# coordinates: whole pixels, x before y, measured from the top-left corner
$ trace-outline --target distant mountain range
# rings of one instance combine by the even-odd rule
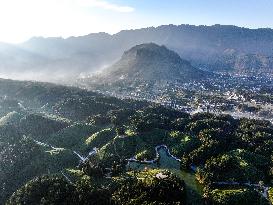
[[[13,73],[15,78],[30,78],[39,77],[40,79],[51,80],[57,79],[61,76],[74,78],[82,74],[88,74],[111,65],[122,56],[123,52],[136,45],[153,42],[160,45],[164,45],[168,48],[175,51],[183,58],[191,62],[193,66],[213,71],[240,73],[273,73],[273,29],[250,29],[233,26],[228,26],[216,25],[212,26],[172,25],[163,26],[123,31],[113,35],[103,33],[91,34],[79,37],[71,37],[66,39],[60,38],[47,38],[35,37],[24,43],[18,45],[0,44],[0,73],[3,75]]]

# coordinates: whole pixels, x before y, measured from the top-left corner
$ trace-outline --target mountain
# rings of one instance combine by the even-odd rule
[[[122,55],[121,59],[112,66],[103,70],[99,75],[95,75],[91,80],[98,84],[113,83],[120,81],[125,81],[130,82],[139,80],[140,81],[158,81],[177,82],[175,81],[183,82],[191,80],[196,80],[202,78],[206,76],[205,72],[193,67],[188,61],[181,59],[179,55],[173,51],[170,50],[164,46],[160,46],[156,44],[152,43],[148,43],[135,46],[127,51]]]
[[[268,73],[272,74],[273,66],[272,60],[273,53],[272,49],[273,45],[273,29],[250,29],[233,26],[213,25],[215,26],[171,25],[162,25],[164,26],[146,28],[133,30],[125,30],[113,35],[102,33],[91,34],[84,36],[65,38],[49,38],[35,37],[19,45],[8,45],[13,48],[8,52],[3,50],[7,45],[0,45],[0,54],[2,75],[8,75],[7,69],[15,70],[14,75],[7,77],[30,79],[40,79],[48,81],[56,81],[70,77],[68,81],[80,75],[89,74],[93,72],[109,66],[122,56],[123,52],[136,45],[152,42],[160,45],[164,45],[178,53],[184,59],[188,60],[196,67],[208,69],[214,71],[240,73],[252,70],[256,73]],[[250,61],[242,61],[240,56],[250,56],[251,60],[254,56],[254,62]],[[265,64],[263,59],[267,59]]]
[[[236,52],[234,49],[227,49],[220,58],[215,61],[214,70],[215,71],[223,71],[232,73],[243,74],[251,74],[255,75],[262,74],[272,74],[273,62],[273,56],[268,56],[260,54],[249,54]]]
[[[127,50],[136,45],[151,42],[161,45],[164,45],[178,53],[182,58],[190,61],[194,66],[213,70],[222,71],[241,72],[241,70],[248,71],[249,67],[253,68],[257,72],[263,72],[272,73],[273,64],[271,60],[266,64],[259,66],[253,63],[236,64],[236,60],[242,56],[261,56],[267,59],[271,59],[273,55],[272,47],[273,45],[273,30],[268,28],[252,29],[245,28],[227,25],[200,26],[188,25],[165,25],[157,27],[152,27],[133,30],[125,30],[113,35],[102,33],[91,34],[79,37],[72,37],[67,39],[55,38],[34,38],[19,46],[27,50],[40,53],[41,51],[48,50],[56,56],[59,53],[71,57],[62,58],[68,61],[75,61],[72,59],[78,59],[78,62],[86,63],[89,62],[89,66],[85,67],[87,64],[78,63],[78,68],[81,68],[81,71],[90,72],[105,67],[120,58],[125,50]],[[42,49],[46,42],[51,41],[47,45],[47,49]],[[54,44],[54,53],[52,50],[52,44]],[[233,61],[226,61],[231,58]]]

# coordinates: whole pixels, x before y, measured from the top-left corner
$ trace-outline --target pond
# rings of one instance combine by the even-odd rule
[[[165,169],[170,171],[175,174],[184,181],[188,189],[190,195],[198,195],[199,200],[203,194],[203,187],[196,179],[194,172],[188,171],[184,171],[180,169],[180,160],[175,157],[175,156],[171,155],[169,149],[164,145],[160,145],[162,146],[158,146],[154,149],[156,150],[157,156],[154,160],[148,161],[139,161],[133,158],[128,160],[127,169],[136,170],[143,170],[146,168],[157,169],[155,168]]]

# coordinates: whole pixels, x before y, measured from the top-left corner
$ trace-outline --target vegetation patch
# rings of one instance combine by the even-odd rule
[[[268,205],[268,201],[266,199],[262,198],[260,194],[254,190],[242,188],[240,189],[216,189],[211,191],[210,195],[211,201],[212,199],[213,204],[220,205]]]

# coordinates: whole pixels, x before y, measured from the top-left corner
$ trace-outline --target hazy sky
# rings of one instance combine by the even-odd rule
[[[273,28],[273,0],[163,0],[80,0],[0,0],[0,41],[7,42],[21,42],[33,36],[61,36],[63,37],[83,35],[94,32],[102,32],[115,33],[123,29],[137,28],[167,24],[196,24],[194,25],[230,24],[254,28],[261,27],[269,27]]]

